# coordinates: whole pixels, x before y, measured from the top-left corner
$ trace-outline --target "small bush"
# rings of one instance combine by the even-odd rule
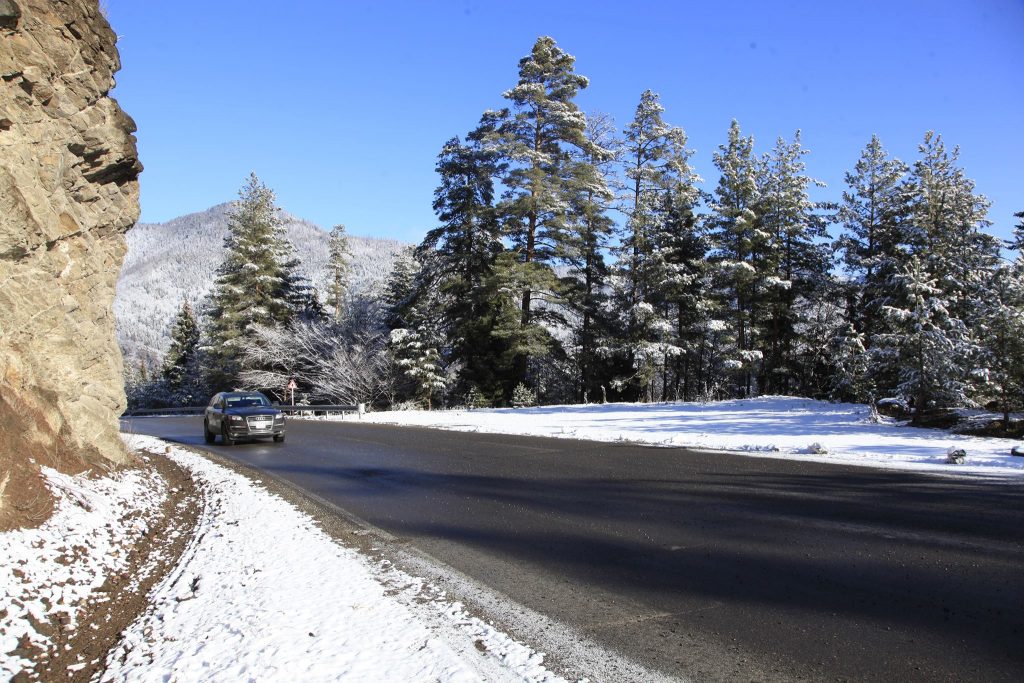
[[[537,400],[535,392],[520,382],[514,389],[512,399],[512,408],[529,407],[536,405]]]

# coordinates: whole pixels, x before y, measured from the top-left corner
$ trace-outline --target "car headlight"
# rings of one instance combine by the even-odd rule
[[[230,415],[230,420],[236,422],[244,422],[245,418],[241,416],[232,415],[231,417]]]

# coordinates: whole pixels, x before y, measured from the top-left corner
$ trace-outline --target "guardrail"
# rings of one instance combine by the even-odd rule
[[[306,413],[321,413],[325,414],[340,413],[355,413],[362,415],[365,411],[365,404],[356,404],[352,405],[276,405],[272,407],[287,414]],[[137,417],[167,415],[199,415],[205,412],[206,406],[189,406],[187,407],[175,407],[148,409],[141,409],[124,413],[122,417]]]

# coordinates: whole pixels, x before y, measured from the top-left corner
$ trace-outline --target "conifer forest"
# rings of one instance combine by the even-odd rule
[[[709,155],[718,179],[707,183],[696,173],[686,133],[651,91],[640,92],[633,119],[621,124],[578,108],[575,98],[589,85],[572,56],[544,36],[518,64],[519,77],[478,119],[442,145],[436,159],[435,227],[397,259],[391,275],[372,301],[352,299],[346,285],[350,257],[344,225],[330,231],[328,285],[319,291],[297,274],[294,251],[282,231],[273,192],[254,175],[247,180],[231,214],[225,256],[210,296],[194,308],[185,302],[174,324],[170,350],[158,368],[133,368],[128,391],[134,404],[199,404],[213,391],[234,387],[261,389],[281,400],[288,380],[295,379],[303,400],[428,408],[627,401],[702,401],[773,394],[862,402],[895,399],[917,414],[930,408],[983,405],[1009,413],[1024,401],[1024,263],[1017,255],[1024,242],[1024,211],[1009,243],[989,233],[988,204],[939,132],[923,131],[916,159],[894,159],[876,136],[865,143],[842,188],[825,188],[806,170],[813,153],[802,145],[800,130],[767,146],[757,145],[737,121],[723,122],[722,143]]]

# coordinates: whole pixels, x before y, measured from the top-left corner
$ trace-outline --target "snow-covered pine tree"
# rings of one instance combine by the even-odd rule
[[[823,183],[806,176],[803,158],[808,152],[802,145],[799,130],[791,143],[779,137],[774,149],[763,160],[760,228],[764,236],[762,253],[755,266],[758,294],[764,309],[759,337],[763,360],[759,381],[760,390],[769,393],[788,394],[804,388],[797,385],[802,370],[796,366],[796,353],[800,343],[798,331],[802,326],[798,315],[805,307],[797,305],[824,292],[832,261],[824,243],[830,218],[821,211],[829,207],[810,200],[807,190],[812,186],[824,187]]]
[[[419,280],[422,270],[415,247],[409,246],[398,253],[394,261],[391,272],[385,284],[382,300],[384,312],[384,322],[388,330],[407,327],[409,323],[409,315],[410,309],[415,303]]]
[[[976,194],[974,182],[967,177],[958,165],[959,148],[947,152],[941,136],[928,132],[919,148],[921,157],[914,163],[910,177],[914,190],[912,221],[916,235],[922,246],[926,269],[935,277],[951,306],[950,313],[969,325],[974,322],[975,303],[984,295],[984,284],[989,274],[1000,261],[999,240],[984,231],[990,224],[986,216],[991,202],[982,195]]]
[[[849,280],[846,290],[847,314],[855,336],[860,337],[866,349],[870,349],[875,335],[884,331],[881,308],[889,303],[888,281],[905,266],[911,252],[910,240],[905,233],[910,215],[911,186],[906,182],[907,166],[902,161],[889,157],[876,134],[865,147],[853,170],[845,174],[846,189],[839,209],[838,218],[842,226],[840,236],[833,246],[840,252]]]
[[[971,335],[982,327],[979,303],[987,297],[986,286],[992,271],[1000,261],[1000,241],[984,230],[990,225],[987,216],[990,200],[975,192],[975,185],[958,165],[959,148],[947,151],[941,136],[928,132],[919,148],[920,156],[911,169],[910,180],[914,192],[911,217],[914,238],[919,246],[923,267],[941,292],[949,315],[965,327]],[[981,366],[981,346],[977,339],[969,339],[970,344],[963,349],[958,361],[970,378],[980,377],[968,372]]]
[[[1013,227],[1013,237],[1009,242],[1007,246],[1020,252],[1024,252],[1024,211],[1014,213],[1014,217],[1019,219],[1019,222]]]
[[[202,380],[202,363],[200,347],[201,334],[197,319],[189,302],[185,299],[172,325],[170,346],[162,367],[161,373],[170,401],[176,405],[188,406],[201,404],[206,398]]]
[[[662,310],[663,317],[672,324],[663,353],[662,382],[662,400],[692,400],[706,383],[710,371],[705,354],[709,321],[714,313],[714,305],[708,300],[709,288],[707,261],[708,247],[703,220],[696,213],[696,204],[701,195],[693,184],[680,183],[664,194],[657,231],[651,236],[655,249],[650,263],[661,286],[652,292],[652,302]]]
[[[489,397],[504,394],[513,373],[503,343],[491,334],[495,317],[495,307],[501,304],[492,300],[485,291],[484,282],[491,277],[496,256],[504,250],[501,229],[495,204],[495,179],[501,172],[504,164],[494,140],[500,114],[486,111],[477,128],[469,133],[464,144],[456,137],[447,142],[438,157],[437,167],[440,183],[435,191],[433,207],[442,224],[428,233],[419,249],[422,254],[431,253],[434,265],[425,274],[423,286],[429,285],[437,294],[431,313],[441,322],[440,328],[447,354],[459,359],[458,394],[474,385]]]
[[[226,252],[207,306],[208,338],[204,347],[208,358],[207,383],[213,391],[233,388],[242,369],[240,365],[241,348],[250,338],[250,327],[255,324],[278,326],[288,324],[308,301],[308,291],[295,273],[296,262],[292,246],[286,238],[275,202],[274,193],[252,173],[239,193],[239,197],[229,217],[229,234],[225,241]]]
[[[329,250],[328,265],[330,275],[328,290],[327,304],[333,311],[333,316],[336,322],[341,319],[345,296],[348,289],[347,276],[352,255],[344,224],[337,224],[330,230],[328,246]]]
[[[982,344],[984,373],[976,378],[984,380],[983,395],[996,399],[1003,414],[1003,429],[1009,429],[1010,412],[1024,407],[1024,257],[1019,256],[1014,264],[1004,264],[992,271],[986,284],[986,294],[979,303],[979,324],[974,328],[975,338]]]
[[[402,328],[391,331],[390,336],[391,347],[398,366],[413,384],[416,397],[430,410],[432,406],[432,398],[436,393],[444,390],[447,385],[446,377],[440,365],[440,356],[436,348],[431,345],[420,332]]]
[[[614,123],[609,115],[599,113],[588,115],[586,137],[592,144],[590,150],[577,152],[573,158],[581,158],[582,163],[574,163],[567,187],[570,205],[564,258],[570,270],[561,282],[567,307],[571,310],[574,321],[576,377],[575,399],[587,402],[600,396],[600,386],[606,382],[607,370],[603,366],[607,364],[598,352],[600,346],[606,343],[612,331],[610,316],[607,307],[609,270],[605,258],[614,229],[614,222],[609,215],[614,199],[614,193],[611,186],[618,142],[614,139]]]
[[[665,371],[669,358],[675,359],[683,352],[674,340],[671,306],[664,297],[665,280],[675,268],[664,261],[671,248],[665,241],[675,238],[670,232],[694,227],[678,220],[669,226],[670,217],[666,210],[692,213],[700,197],[696,186],[701,180],[688,162],[693,152],[686,148],[687,137],[682,128],[670,126],[662,119],[663,110],[657,94],[647,89],[642,95],[632,121],[625,129],[622,153],[627,181],[623,207],[627,221],[620,251],[619,266],[625,290],[619,292],[620,305],[625,316],[624,327],[625,354],[630,370],[629,381],[618,383],[634,398],[653,399],[659,383],[663,399],[667,397]],[[661,367],[660,382],[655,380]]]
[[[722,309],[730,311],[732,350],[722,367],[732,371],[735,378],[735,393],[741,396],[751,396],[756,388],[754,382],[755,370],[761,366],[762,354],[757,345],[756,330],[761,318],[761,302],[755,285],[769,236],[761,227],[762,202],[760,177],[762,169],[753,151],[753,138],[742,136],[738,122],[734,120],[729,129],[728,140],[713,156],[714,164],[721,174],[711,202],[712,213],[709,217],[709,237],[712,249],[709,259],[713,267],[715,285]]]
[[[512,104],[499,129],[503,155],[510,163],[501,180],[508,191],[502,205],[504,224],[516,258],[504,263],[504,270],[524,288],[520,293],[520,339],[531,339],[545,333],[545,329],[537,325],[535,299],[551,290],[537,289],[556,279],[539,271],[551,271],[551,266],[560,256],[563,249],[567,205],[565,185],[573,167],[570,151],[574,148],[587,149],[589,145],[585,135],[586,119],[574,101],[578,91],[587,87],[588,79],[574,72],[575,58],[558,47],[552,38],[544,36],[538,39],[529,54],[520,60],[518,84],[503,94]],[[514,383],[526,382],[531,354],[551,346],[520,342],[514,360]],[[517,265],[522,267],[522,273],[513,273]],[[509,397],[513,386],[508,386]]]
[[[928,272],[925,257],[914,255],[903,270],[891,279],[890,286],[896,293],[892,304],[882,309],[889,320],[889,332],[878,335],[879,347],[892,355],[899,370],[898,393],[908,398],[915,408],[914,420],[920,420],[925,411],[934,408],[969,404],[969,361],[977,355],[966,325],[953,314],[953,301],[940,285],[939,278]]]

